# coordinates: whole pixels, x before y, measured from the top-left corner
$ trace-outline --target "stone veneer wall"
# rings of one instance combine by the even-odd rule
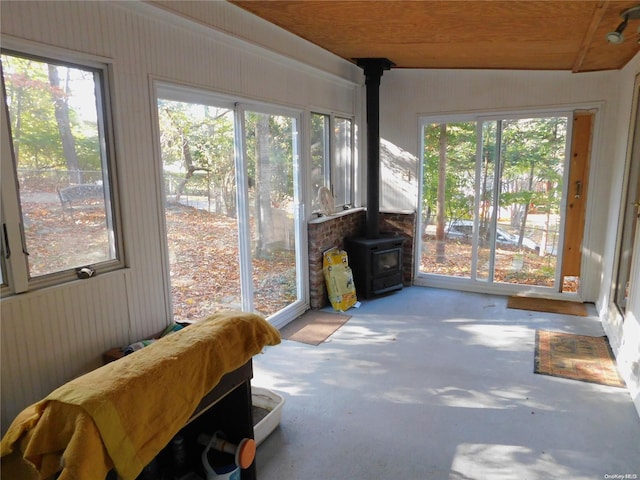
[[[310,305],[312,309],[319,309],[329,304],[323,272],[323,253],[333,247],[344,248],[344,238],[364,235],[366,220],[364,209],[352,212],[312,220],[308,225]],[[395,232],[405,237],[403,269],[403,280],[405,285],[411,285],[413,280],[415,213],[380,213],[380,229],[381,233]]]

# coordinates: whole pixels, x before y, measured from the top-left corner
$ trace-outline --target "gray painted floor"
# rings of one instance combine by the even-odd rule
[[[640,479],[640,419],[627,390],[533,374],[535,329],[545,329],[590,335],[604,335],[593,308],[588,318],[506,309],[506,297],[413,287],[380,298],[363,302],[360,308],[347,311],[353,317],[324,343],[313,346],[286,340],[254,358],[254,385],[269,388],[285,397],[281,423],[259,448],[256,459],[259,480],[423,479],[446,480],[477,479]]]

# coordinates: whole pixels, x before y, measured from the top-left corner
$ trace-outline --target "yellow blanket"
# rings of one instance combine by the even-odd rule
[[[280,333],[261,316],[226,310],[165,337],[143,349],[71,381],[54,391],[43,400],[25,409],[13,422],[0,443],[3,479],[48,478],[63,466],[59,480],[101,480],[113,466],[122,480],[133,480],[150,461],[184,425],[204,395],[215,386],[223,375],[243,365],[266,345],[280,344]]]

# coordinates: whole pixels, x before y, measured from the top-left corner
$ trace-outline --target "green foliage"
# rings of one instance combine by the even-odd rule
[[[312,196],[312,211],[320,208],[317,197],[317,193],[320,187],[325,186],[325,175],[329,172],[325,172],[325,162],[329,157],[329,141],[328,137],[329,131],[329,116],[325,114],[320,114],[312,113],[311,116],[310,142],[311,146],[311,174]]]
[[[59,76],[65,80],[66,91],[53,87],[50,83],[48,75],[48,63],[7,54],[3,54],[1,58],[9,112],[11,123],[12,138],[19,168],[29,170],[67,170],[67,160],[63,151],[61,137],[56,118],[53,99],[62,97],[68,108],[68,118],[81,170],[101,171],[100,144],[94,105],[86,102],[71,101],[75,94],[77,99],[83,89],[93,90],[93,82],[92,73],[69,67],[57,66]],[[93,115],[89,115],[93,109]]]
[[[480,189],[481,193],[481,213],[490,211],[485,206],[493,205],[493,183],[497,150],[496,143],[498,128],[501,127],[501,153],[502,164],[500,192],[500,207],[519,208],[533,204],[541,211],[558,212],[560,207],[566,136],[566,117],[548,117],[484,122],[482,126],[482,151]],[[475,194],[476,168],[476,122],[447,123],[446,180],[446,195],[447,220],[472,218]],[[429,124],[424,127],[423,197],[422,202],[427,221],[434,214],[437,194],[440,130],[440,124]]]
[[[289,117],[251,112],[245,112],[245,129],[248,163],[248,173],[252,183],[259,181],[256,171],[258,154],[257,150],[256,127],[260,117],[267,117],[269,126],[268,137],[268,152],[271,171],[270,185],[271,199],[275,205],[285,201],[293,199],[294,188],[293,184],[294,174],[293,149],[292,140],[295,120]]]
[[[445,202],[447,209],[446,213],[449,220],[469,217],[473,210],[474,198],[476,135],[474,122],[447,123],[447,160]],[[429,212],[428,216],[435,215],[438,184],[438,170],[440,154],[439,150],[440,132],[440,124],[432,124],[425,127],[423,176],[424,180],[423,201],[423,212]]]
[[[171,172],[188,182],[187,186],[202,183],[197,181],[204,175],[205,183],[197,189],[207,193],[210,187],[219,191],[230,214],[235,214],[235,171],[233,114],[232,110],[204,105],[158,99],[158,106],[161,140],[162,159],[166,176]],[[195,176],[196,171],[200,174]]]
[[[566,117],[549,117],[503,121],[502,134],[503,184],[501,197],[503,206],[535,202],[543,211],[558,212],[560,204],[566,133]]]
[[[324,149],[328,147],[327,143],[328,115],[320,114],[311,114],[311,136],[310,140],[311,144],[311,159],[313,168],[323,169],[325,157],[328,153]]]
[[[158,105],[161,139],[162,159],[166,175],[176,175],[186,181],[188,185],[193,185],[205,174],[208,188],[221,192],[229,211],[235,213],[235,209],[229,208],[235,201],[235,180],[234,114],[232,110],[196,104],[159,99]],[[293,157],[292,134],[294,120],[288,117],[251,112],[245,112],[246,156],[247,174],[249,178],[249,186],[253,187],[258,180],[256,176],[257,147],[256,136],[256,126],[260,118],[268,120],[268,156],[271,170],[270,181],[271,200],[275,204],[292,198],[293,186]]]

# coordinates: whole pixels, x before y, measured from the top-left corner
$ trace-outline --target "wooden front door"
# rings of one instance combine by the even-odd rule
[[[586,213],[588,180],[594,118],[594,113],[586,111],[574,112],[573,123],[569,178],[565,216],[565,230],[561,274],[560,291],[564,290],[564,278],[569,277],[580,277],[581,272],[582,246]]]

